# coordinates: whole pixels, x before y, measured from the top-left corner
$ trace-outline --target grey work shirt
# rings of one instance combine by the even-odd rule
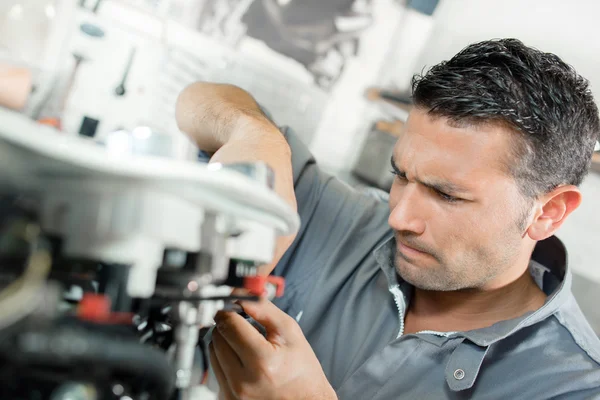
[[[395,243],[387,221],[389,211],[386,199],[353,189],[320,170],[308,150],[291,131],[283,129],[292,151],[295,188],[302,224],[301,231],[276,268],[275,273],[286,277],[286,295],[277,301],[278,306],[296,319],[320,361],[327,377],[341,399],[460,399],[471,398],[494,399],[600,399],[600,342],[582,314],[571,292],[571,276],[566,264],[566,250],[556,237],[538,243],[529,269],[548,298],[540,309],[516,319],[499,322],[487,328],[464,332],[422,332],[403,335],[404,316],[413,289],[396,274],[393,262]]]

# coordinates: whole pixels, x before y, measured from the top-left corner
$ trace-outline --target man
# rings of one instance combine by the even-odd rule
[[[586,81],[556,56],[524,46],[520,41],[510,39],[476,43],[413,81],[414,108],[395,148],[391,168],[396,178],[387,201],[350,188],[319,170],[308,151],[289,130],[277,130],[247,93],[235,87],[202,83],[192,85],[181,94],[177,108],[178,124],[219,162],[264,160],[277,171],[276,191],[298,209],[303,225],[297,237],[280,239],[276,272],[287,278],[287,294],[276,306],[268,302],[242,303],[247,313],[267,328],[266,339],[237,314],[219,313],[211,350],[211,361],[224,399],[407,399],[471,398],[581,399],[600,398],[600,342],[586,322],[571,293],[566,251],[554,234],[582,200],[578,187],[587,171],[600,128],[598,112]]]

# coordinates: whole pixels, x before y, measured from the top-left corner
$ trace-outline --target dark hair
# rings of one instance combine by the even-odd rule
[[[586,80],[556,55],[525,46],[521,41],[514,39],[501,39],[481,42],[468,46],[452,58],[433,67],[425,75],[418,75],[413,78],[413,100],[415,105],[428,111],[430,115],[444,117],[457,124],[499,123],[512,128],[524,139],[514,141],[512,158],[506,159],[509,171],[516,179],[525,195],[531,197],[546,193],[562,184],[579,185],[588,171],[594,147],[600,131],[598,110]]]

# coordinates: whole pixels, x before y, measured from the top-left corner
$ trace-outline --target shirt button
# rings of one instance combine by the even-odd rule
[[[460,369],[456,369],[453,374],[455,379],[457,380],[461,380],[465,377],[465,373],[464,370]]]

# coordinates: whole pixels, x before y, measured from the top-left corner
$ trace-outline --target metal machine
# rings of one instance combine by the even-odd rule
[[[272,261],[277,236],[294,233],[299,227],[298,215],[272,190],[273,175],[265,164],[219,165],[175,159],[163,151],[165,138],[145,128],[119,132],[99,140],[69,136],[36,123],[23,116],[0,108],[0,399],[102,400],[189,399],[192,388],[206,381],[207,363],[201,332],[211,325],[216,310],[236,308],[235,299],[257,299],[266,292],[273,296],[282,293],[284,283],[276,277],[257,276],[257,266]],[[232,288],[245,288],[242,294],[232,294]]]

